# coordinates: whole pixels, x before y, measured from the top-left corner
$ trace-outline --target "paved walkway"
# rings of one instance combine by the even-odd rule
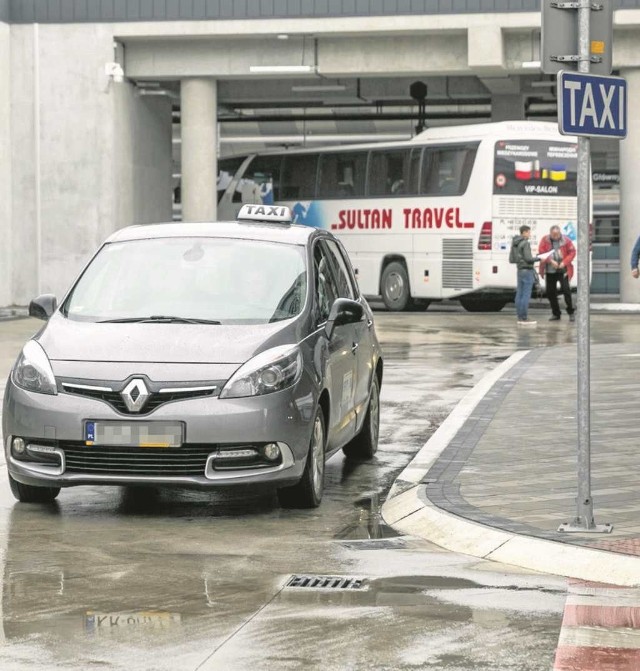
[[[596,522],[614,524],[612,534],[559,533],[559,524],[572,521],[576,513],[577,478],[576,381],[576,345],[562,345],[523,352],[513,356],[484,378],[459,404],[396,481],[381,511],[386,522],[401,532],[422,537],[448,549],[548,573],[553,573],[583,580],[640,587],[640,343],[592,344],[591,416],[592,488]]]
[[[575,347],[569,346],[532,351],[492,387],[426,475],[437,481],[427,485],[427,496],[437,506],[473,520],[511,532],[582,545],[595,545],[623,553],[640,554],[640,345],[617,345],[592,346],[592,491],[597,522],[612,522],[615,528],[611,535],[565,534],[556,531],[559,524],[572,519],[575,514],[576,480],[576,370]]]

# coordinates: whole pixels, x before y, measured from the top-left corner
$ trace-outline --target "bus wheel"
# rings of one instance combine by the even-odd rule
[[[500,299],[480,299],[476,297],[463,297],[459,299],[462,306],[467,312],[499,312],[506,306],[507,301]]]
[[[409,280],[406,268],[401,262],[390,262],[384,269],[382,274],[381,287],[382,299],[387,309],[397,311],[401,311],[406,309],[411,306],[411,299],[409,287]]]

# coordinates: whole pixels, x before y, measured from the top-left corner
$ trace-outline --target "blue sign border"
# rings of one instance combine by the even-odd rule
[[[627,83],[625,79],[621,77],[605,76],[567,71],[558,72],[557,83],[558,119],[559,132],[564,135],[594,137],[600,137],[623,140],[627,135],[628,123],[628,98]],[[623,110],[622,111],[624,124],[622,129],[610,130],[594,128],[592,124],[586,125],[581,129],[579,125],[573,125],[565,123],[565,116],[570,113],[569,94],[564,85],[565,81],[577,81],[583,83],[618,85],[622,85],[624,92]],[[619,100],[617,97],[613,102],[611,110],[613,118],[619,120],[620,116]]]

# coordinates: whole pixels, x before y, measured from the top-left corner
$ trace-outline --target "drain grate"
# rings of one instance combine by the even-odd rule
[[[292,575],[285,587],[290,588],[322,589],[341,590],[359,590],[364,588],[367,579],[362,578],[343,576],[305,575]]]

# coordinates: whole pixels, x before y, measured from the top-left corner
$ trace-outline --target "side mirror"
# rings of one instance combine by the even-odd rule
[[[57,308],[57,300],[55,296],[51,294],[44,294],[31,301],[29,308],[29,316],[47,321],[53,314]]]
[[[332,305],[325,329],[325,333],[330,340],[336,327],[341,325],[357,323],[364,318],[364,309],[361,304],[351,299],[339,298]]]

